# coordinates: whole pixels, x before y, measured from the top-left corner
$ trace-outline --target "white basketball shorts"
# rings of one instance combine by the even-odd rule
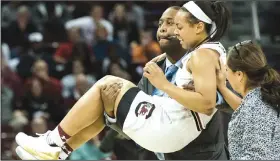
[[[192,141],[199,136],[201,132],[205,127],[212,117],[216,111],[210,116],[194,112],[184,107],[173,99],[164,97],[155,96],[151,96],[141,91],[139,88],[135,87],[128,90],[121,100],[118,107],[117,114],[117,124],[122,128],[123,132],[127,135],[139,145],[146,149],[154,152],[169,153],[178,151],[182,149],[186,146]]]

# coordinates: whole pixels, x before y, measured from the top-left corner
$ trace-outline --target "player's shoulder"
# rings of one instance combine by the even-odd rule
[[[202,63],[202,62],[206,63],[217,62],[215,61],[219,58],[220,54],[221,51],[218,49],[216,48],[220,45],[219,42],[210,42],[212,43],[203,44],[203,47],[200,47],[196,49],[193,53],[191,57],[191,61],[196,64],[198,63]]]
[[[210,65],[215,63],[218,57],[217,55],[218,55],[217,53],[211,50],[207,49],[198,49],[200,50],[196,50],[193,54],[190,59],[190,64],[192,67],[197,66],[201,66]]]
[[[219,42],[206,42],[204,43],[198,47],[194,55],[194,56],[201,57],[211,57],[215,56],[214,57],[225,54],[226,52],[226,51],[223,45]]]
[[[226,49],[224,47],[221,42],[215,41],[217,42],[206,42],[202,44],[199,48],[200,49],[204,48],[214,50],[217,52],[221,54],[222,53],[226,53]]]
[[[210,48],[200,48],[198,49],[193,53],[192,58],[195,59],[209,59],[209,58],[211,59],[215,57],[219,57],[219,56],[216,51]]]

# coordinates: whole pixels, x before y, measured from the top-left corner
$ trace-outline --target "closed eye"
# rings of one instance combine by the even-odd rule
[[[182,28],[182,26],[180,24],[176,23],[176,25],[177,29],[181,30]]]

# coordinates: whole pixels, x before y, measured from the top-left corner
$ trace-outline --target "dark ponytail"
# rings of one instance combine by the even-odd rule
[[[229,24],[231,15],[225,3],[226,2],[219,1],[215,1],[217,2],[212,2],[212,4],[211,6],[214,12],[215,12],[215,16],[212,20],[216,23],[217,29],[216,28],[216,33],[213,37],[208,40],[212,41],[216,41],[220,40],[225,33],[229,27]],[[209,33],[212,34],[214,33]]]
[[[266,73],[265,73],[263,81],[261,84],[261,89],[262,97],[264,101],[270,104],[274,107],[277,108],[278,111],[280,111],[280,77],[277,71],[276,71],[272,68],[268,68]]]

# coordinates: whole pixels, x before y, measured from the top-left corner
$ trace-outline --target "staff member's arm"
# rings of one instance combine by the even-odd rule
[[[225,65],[222,65],[224,64],[220,62],[220,69],[217,70],[217,85],[219,90],[223,96],[225,100],[230,106],[233,110],[236,110],[239,106],[241,103],[242,99],[239,97],[233,92],[229,89],[227,87],[225,81],[226,83],[226,72]]]
[[[187,108],[194,111],[208,115],[211,115],[216,104],[216,93],[217,89],[216,82],[216,69],[218,68],[218,64],[219,57],[217,53],[211,50],[207,49],[200,49],[195,53],[194,53],[192,57],[189,61],[189,68],[191,69],[194,81],[195,88],[196,92],[187,91],[181,88],[174,85],[167,80],[162,71],[156,64],[152,62],[147,64],[143,71],[145,71],[144,76],[148,78],[151,83],[157,88],[167,93],[170,97],[174,99]]]

